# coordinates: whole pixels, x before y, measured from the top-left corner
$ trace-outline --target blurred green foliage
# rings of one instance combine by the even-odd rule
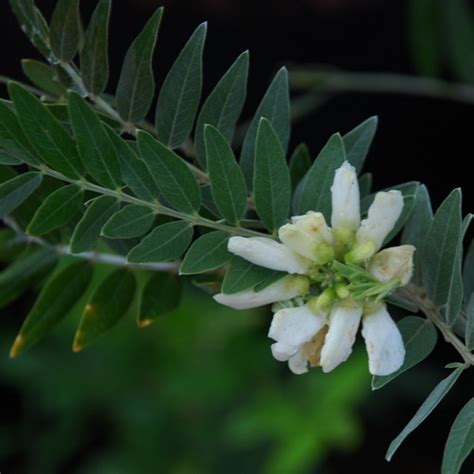
[[[325,375],[316,370],[302,377],[292,376],[285,366],[272,360],[266,333],[269,314],[257,311],[236,312],[214,304],[208,296],[191,287],[186,287],[182,304],[177,311],[161,318],[146,329],[134,329],[130,318],[123,321],[97,344],[78,354],[72,353],[67,345],[74,331],[74,317],[70,317],[37,347],[15,360],[7,360],[7,351],[22,316],[17,308],[4,308],[2,318],[13,327],[1,333],[0,380],[3,394],[10,401],[2,406],[2,424],[0,430],[0,466],[12,466],[16,472],[54,473],[65,472],[94,474],[149,473],[163,472],[179,474],[262,472],[307,472],[319,463],[331,449],[355,449],[361,437],[361,426],[354,409],[368,392],[369,382],[364,351],[357,352],[335,372]]]

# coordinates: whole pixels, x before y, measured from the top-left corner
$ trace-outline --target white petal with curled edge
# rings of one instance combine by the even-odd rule
[[[411,245],[402,245],[400,246],[387,248],[382,250],[372,257],[368,268],[369,272],[379,280],[385,282],[395,279],[399,281],[401,286],[406,285],[411,279],[413,272],[413,255],[415,251],[415,247]]]
[[[307,306],[302,306],[295,308],[286,308],[278,311],[273,317],[268,336],[280,343],[299,348],[308,341],[328,322],[324,316],[314,314]]]
[[[258,292],[251,290],[247,290],[231,294],[220,293],[213,296],[214,300],[221,304],[237,309],[247,309],[262,306],[279,301],[283,301],[305,294],[309,289],[309,281],[307,277],[296,275],[288,275]]]
[[[371,313],[364,315],[362,324],[363,324],[362,334],[365,340],[369,361],[369,370],[372,375],[377,375],[381,376],[388,375],[398,370],[403,364],[405,357],[405,349],[402,337],[398,328],[390,316],[385,305],[381,305],[379,309]]]
[[[234,236],[229,239],[228,246],[228,250],[232,253],[254,264],[274,270],[287,272],[291,274],[305,274],[307,271],[311,262],[295,253],[284,245],[273,240],[263,237],[255,237],[245,238],[247,237]]]
[[[300,350],[288,360],[288,365],[290,369],[294,374],[299,375],[303,374],[308,372],[308,361],[304,356],[302,350]]]
[[[325,220],[324,216],[321,212],[309,211],[306,214],[292,217],[291,220],[296,227],[312,236],[317,242],[324,242],[331,244],[333,240],[331,230]]]
[[[362,309],[360,305],[354,302],[348,301],[344,301],[334,305],[329,318],[329,329],[326,335],[320,358],[320,364],[324,373],[329,372],[347,359],[351,353],[362,314]]]
[[[332,206],[331,224],[334,229],[342,228],[348,229],[355,231],[359,228],[360,222],[360,198],[359,187],[355,168],[346,161],[336,170],[333,183],[331,188]]]
[[[282,343],[278,342],[271,345],[271,351],[274,358],[280,362],[287,361],[294,355],[295,355],[299,348],[289,345]]]
[[[397,190],[392,190],[387,192],[378,192],[374,200],[369,209],[367,219],[363,220],[356,236],[359,244],[363,244],[367,242],[373,242],[376,251],[380,249],[384,240],[394,227],[403,209],[404,202],[402,193]]]

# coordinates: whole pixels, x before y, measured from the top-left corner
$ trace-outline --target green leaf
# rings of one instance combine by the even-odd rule
[[[26,172],[5,182],[0,185],[0,218],[2,218],[8,214],[21,204],[22,202],[36,190],[42,181],[42,174],[35,172]]]
[[[379,389],[403,373],[416,365],[429,356],[436,344],[437,340],[437,331],[433,324],[427,319],[414,316],[408,316],[401,320],[397,325],[402,335],[406,351],[406,355],[402,367],[392,374],[385,376],[374,376],[372,380],[372,390]]]
[[[49,28],[44,18],[41,13],[34,4],[33,0],[10,0],[10,4],[17,18],[22,29],[29,38],[32,43],[44,56],[50,60],[52,60],[49,42]]]
[[[262,118],[257,133],[255,153],[254,179],[253,183],[255,204],[256,210],[263,223],[270,231],[274,231],[286,221],[290,210],[291,192],[291,182],[288,168],[284,152],[277,135],[271,124],[266,118]]]
[[[328,222],[330,221],[332,205],[331,204],[331,194],[330,190],[334,178],[335,172],[342,164],[346,159],[343,139],[338,133],[331,136],[327,143],[321,151],[297,188],[294,197],[293,206],[295,214],[303,214],[310,210],[315,211],[322,212]]]
[[[208,211],[215,217],[219,219],[223,217],[222,216],[215,203],[212,193],[211,186],[209,185],[200,186],[202,202],[202,206]]]
[[[444,22],[446,37],[446,44],[448,48],[446,56],[457,79],[463,82],[470,83],[474,83],[474,53],[471,46],[474,42],[474,18],[468,0],[452,0],[444,5],[442,18]]]
[[[154,273],[147,282],[143,290],[140,300],[138,319],[137,323],[139,327],[145,327],[152,323],[156,318],[169,313],[178,307],[181,297],[181,287],[180,282],[176,275],[164,273]]]
[[[1,148],[0,149],[0,164],[5,165],[19,165],[23,162],[8,152]]]
[[[286,276],[287,276],[287,272],[275,271],[271,271],[271,272],[267,274],[265,278],[254,287],[254,291],[256,292],[260,292],[261,291],[270,285],[281,279]]]
[[[57,59],[64,62],[68,62],[72,60],[76,54],[78,49],[80,36],[79,0],[58,0],[51,20],[50,29],[50,35],[51,47]]]
[[[78,150],[83,163],[87,171],[97,182],[105,187],[113,189],[117,188],[121,183],[121,172],[116,150],[110,138],[98,116],[84,99],[78,94],[74,92],[68,93],[69,111],[72,126],[77,143]]]
[[[222,285],[221,291],[226,294],[232,294],[255,287],[262,282],[280,273],[251,263],[239,257],[233,257],[231,264],[225,275]]]
[[[40,247],[42,248],[27,249],[23,255],[17,257],[13,263],[0,273],[0,306],[2,307],[14,300],[26,289],[33,283],[42,278],[52,269],[56,262],[58,257],[56,251],[49,247]]]
[[[370,194],[372,188],[373,178],[372,173],[365,173],[359,177],[358,181],[359,185],[359,189],[361,198],[363,198]]]
[[[169,261],[179,257],[185,252],[191,241],[193,233],[192,226],[188,223],[181,221],[176,221],[158,226],[135,247],[130,252],[127,258],[130,263],[138,263],[161,262]]]
[[[194,32],[180,53],[166,77],[160,92],[156,108],[155,125],[159,139],[170,148],[176,148],[183,144],[189,136],[192,128],[197,111],[202,91],[202,58],[207,28],[207,23],[202,23]]]
[[[286,68],[281,68],[276,75],[260,103],[247,131],[243,144],[240,159],[240,164],[249,190],[252,188],[254,172],[254,161],[257,131],[259,126],[260,120],[263,117],[269,120],[279,139],[285,153],[288,145],[290,134],[290,106],[288,84],[288,73]]]
[[[378,116],[372,116],[343,136],[343,140],[346,152],[346,158],[356,169],[358,173],[360,173],[368,153],[377,129],[378,121]]]
[[[417,411],[414,416],[402,431],[391,443],[386,454],[386,460],[390,461],[392,457],[399,447],[409,434],[415,430],[433,411],[452,387],[455,383],[464,369],[464,367],[460,367],[455,370],[446,378],[441,381],[430,394]]]
[[[236,161],[232,149],[221,132],[216,128],[210,125],[206,125],[205,130],[205,141],[208,169],[213,199],[219,211],[226,220],[232,223],[238,223],[245,213],[247,198],[245,183],[241,170]]]
[[[390,294],[384,298],[386,302],[392,305],[406,310],[410,312],[415,312],[415,313],[419,311],[417,304],[413,303],[413,302],[402,297],[396,293],[392,294]]]
[[[73,351],[80,351],[86,346],[93,342],[100,336],[115,325],[127,312],[133,300],[136,286],[136,282],[132,272],[127,269],[119,269],[106,277],[100,284],[85,307],[79,326],[74,338],[73,347]]]
[[[21,62],[22,68],[24,73],[32,83],[36,85],[39,89],[49,94],[60,97],[66,94],[67,90],[65,86],[60,81],[56,69],[42,62],[30,59],[23,59]]]
[[[410,244],[415,246],[416,250],[414,257],[414,267],[413,282],[420,286],[422,285],[423,249],[426,236],[430,228],[433,218],[433,213],[429,194],[425,185],[421,185],[417,193],[412,213],[408,219],[404,228],[401,240],[403,244]]]
[[[162,6],[154,14],[147,23],[142,31],[133,42],[126,54],[123,64],[116,92],[117,107],[120,115],[126,122],[136,123],[142,120],[147,114],[153,98],[155,85],[153,76],[152,61],[159,28],[163,11]]]
[[[39,163],[34,156],[34,151],[31,144],[19,124],[16,115],[11,111],[7,105],[0,101],[0,147],[3,153],[5,153],[14,159],[34,165]]]
[[[147,232],[152,225],[155,218],[155,213],[149,208],[137,205],[128,205],[114,214],[106,223],[102,230],[102,235],[108,238],[115,239],[128,239],[136,237],[139,237]]]
[[[469,247],[467,254],[464,261],[463,272],[462,276],[463,278],[464,302],[467,304],[470,300],[472,293],[474,293],[474,240],[472,240]]]
[[[81,261],[69,265],[52,275],[47,282],[30,312],[24,322],[10,352],[10,357],[15,357],[24,352],[28,349],[56,326],[71,310],[85,291],[91,280],[93,267],[89,262]]]
[[[235,61],[217,84],[204,103],[199,113],[197,121],[194,141],[197,158],[203,169],[207,169],[207,163],[204,139],[204,128],[205,124],[212,125],[220,131],[228,143],[232,143],[235,127],[242,110],[245,101],[247,90],[249,59],[248,51],[244,51]]]
[[[201,199],[199,187],[192,173],[189,169],[184,160],[172,151],[145,132],[139,132],[138,137],[138,144],[141,156],[150,170],[161,193],[167,202],[178,210],[190,214],[198,211],[201,204]]]
[[[407,5],[409,9],[409,29],[411,46],[410,50],[417,73],[423,76],[430,76],[437,77],[441,75],[443,66],[442,49],[442,33],[440,30],[440,23],[441,17],[439,14],[442,10],[437,2],[432,0],[411,0]]]
[[[139,158],[130,145],[118,135],[109,127],[105,126],[106,130],[115,148],[119,160],[122,179],[137,197],[148,202],[153,202],[158,199],[159,190],[146,164]]]
[[[95,9],[85,33],[84,42],[80,55],[81,76],[86,90],[93,94],[98,95],[102,93],[107,85],[109,74],[108,39],[109,22],[111,7],[111,0],[100,0]]]
[[[99,238],[101,230],[112,214],[119,210],[119,204],[116,198],[104,195],[93,200],[89,206],[74,230],[71,240],[70,249],[72,253],[77,254],[90,250],[95,246]]]
[[[438,209],[434,217],[431,227],[426,235],[423,250],[423,280],[425,289],[435,305],[440,308],[440,312],[447,324],[454,324],[461,308],[463,295],[461,269],[459,259],[459,249],[462,244],[461,228],[462,224],[461,215],[461,191],[457,188],[448,196]]]
[[[466,320],[465,337],[466,345],[469,350],[474,350],[474,293],[472,293],[467,306],[466,311],[466,316],[467,322]]]
[[[465,460],[474,449],[474,398],[472,398],[461,410],[455,420],[451,428],[446,445],[444,450],[442,466],[441,470],[442,474],[458,474]]]
[[[82,204],[84,196],[84,190],[74,185],[68,185],[60,188],[53,192],[45,199],[37,210],[27,229],[27,233],[31,235],[41,236],[65,225],[73,219]]]
[[[311,157],[309,149],[305,143],[300,143],[295,149],[290,158],[289,165],[289,170],[291,178],[292,186],[294,188],[296,188],[298,184],[311,167]]]
[[[196,274],[201,273],[219,268],[231,259],[232,255],[228,252],[227,247],[229,236],[227,233],[220,231],[214,231],[203,235],[192,244],[185,257],[180,268],[180,274]]]
[[[9,83],[9,92],[15,104],[21,126],[39,157],[49,166],[70,178],[79,178],[83,173],[83,167],[76,150],[75,144],[72,138],[63,126],[57,121],[49,110],[42,104],[40,100],[20,85],[15,83]]]

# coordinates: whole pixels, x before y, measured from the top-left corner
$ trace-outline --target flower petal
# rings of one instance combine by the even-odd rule
[[[311,262],[301,257],[285,246],[271,239],[263,237],[252,237],[248,238],[236,236],[230,238],[228,244],[228,250],[232,253],[241,257],[250,262],[273,270],[284,271],[293,274],[305,274]]]
[[[357,238],[358,244],[362,245],[369,242],[374,245],[374,253],[380,249],[384,240],[394,227],[403,209],[403,197],[400,191],[396,190],[392,190],[387,192],[381,192],[377,193],[373,202],[369,209],[367,219],[363,220],[357,234]]]
[[[303,374],[308,372],[308,362],[304,355],[302,350],[300,350],[288,360],[288,365],[290,369],[294,374],[299,375]]]
[[[334,229],[346,229],[355,231],[359,228],[360,222],[360,198],[359,187],[355,168],[346,161],[336,170],[333,183],[331,188],[332,204],[332,209],[331,224]]]
[[[362,307],[353,301],[344,301],[333,306],[329,320],[329,330],[325,338],[324,344],[321,353],[320,362],[323,372],[329,372],[347,359],[351,353],[362,314]]]
[[[237,309],[245,309],[262,306],[279,301],[283,301],[305,294],[309,289],[309,281],[307,277],[301,276],[291,276],[289,275],[268,286],[259,292],[252,290],[247,290],[231,294],[227,294],[221,293],[214,295],[214,300],[221,304]]]
[[[278,342],[271,345],[271,351],[274,358],[280,362],[287,361],[293,356],[295,355],[298,350],[298,347],[291,346],[283,343]]]
[[[319,264],[323,264],[330,260],[333,256],[332,241],[332,234],[330,229],[326,224],[324,216],[319,212],[310,212],[302,216],[294,216],[292,219],[293,224],[287,224],[279,228],[279,238],[284,244],[294,252],[307,258],[315,261]]]
[[[401,286],[406,285],[411,279],[413,272],[413,256],[415,249],[415,247],[411,245],[401,245],[403,246],[392,247],[382,250],[372,257],[368,268],[369,272],[379,280],[385,282],[395,279],[399,281]]]
[[[328,322],[324,316],[314,314],[307,306],[292,308],[286,308],[278,311],[273,317],[268,336],[280,343],[298,348],[313,338],[313,336]]]
[[[362,334],[365,340],[369,359],[369,370],[371,374],[381,376],[391,374],[400,368],[404,362],[405,354],[405,349],[402,337],[398,328],[390,316],[385,305],[381,305],[376,311],[364,315]]]

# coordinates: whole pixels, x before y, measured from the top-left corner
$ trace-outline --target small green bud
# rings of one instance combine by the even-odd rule
[[[370,258],[375,253],[376,249],[375,245],[372,241],[368,241],[363,244],[358,244],[360,243],[355,244],[351,251],[345,255],[345,262],[349,264],[359,264]]]
[[[337,283],[335,286],[335,290],[338,297],[342,299],[348,298],[350,296],[350,292],[346,284],[342,283]]]

